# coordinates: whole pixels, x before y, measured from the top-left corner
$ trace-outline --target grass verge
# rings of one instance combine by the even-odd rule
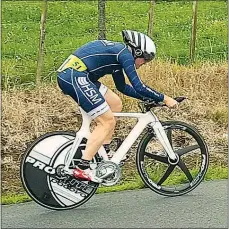
[[[2,74],[3,82],[2,86],[6,89],[22,84],[27,85],[34,85],[36,81],[37,52],[39,45],[39,27],[42,9],[42,1],[2,1]],[[42,82],[52,82],[56,77],[56,70],[73,51],[89,41],[97,39],[98,35],[98,5],[97,1],[48,1],[48,6],[45,41],[44,66],[42,73]],[[172,62],[177,62],[181,64],[190,64],[189,51],[192,27],[192,9],[193,5],[192,1],[183,1],[171,2],[159,1],[154,8],[154,15],[153,32],[152,37],[157,46],[157,57],[164,60],[168,59]],[[223,61],[227,60],[227,7],[227,1],[200,1],[198,4],[197,44],[195,54],[195,61],[199,62],[208,61]],[[145,1],[134,1],[133,5],[128,1],[106,1],[106,38],[109,40],[122,41],[121,31],[124,29],[130,29],[142,32],[147,33],[148,21],[149,2]],[[141,18],[141,20],[137,20],[133,23],[134,18]]]
[[[130,190],[141,189],[145,187],[139,176],[137,176],[135,180],[130,182],[125,182],[121,184],[109,187],[102,186],[98,188],[97,193],[97,194],[102,193],[115,192],[119,191]],[[204,179],[205,181],[214,180],[227,179],[228,177],[228,169],[229,168],[225,167],[215,166],[217,167],[209,167],[208,171]],[[2,205],[4,205],[22,203],[26,202],[31,201],[31,198],[25,193],[18,194],[14,193],[10,193],[6,195],[2,195],[1,200]],[[173,177],[171,181],[171,185],[173,183],[175,184],[177,180],[175,175]]]

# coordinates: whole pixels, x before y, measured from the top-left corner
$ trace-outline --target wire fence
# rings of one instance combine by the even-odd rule
[[[39,63],[41,69],[40,73],[41,79],[38,81],[54,81],[56,76],[56,70],[69,54],[82,45],[92,40],[98,39],[100,33],[102,29],[107,40],[111,40],[122,41],[121,32],[124,29],[130,29],[139,31],[150,34],[157,46],[157,58],[183,64],[202,61],[224,61],[228,59],[227,30],[227,7],[228,3],[225,1],[216,2],[212,1],[204,2],[198,2],[197,10],[195,13],[197,17],[194,53],[192,58],[190,51],[192,39],[193,21],[193,2],[164,2],[144,1],[106,1],[105,10],[98,12],[98,1],[51,1],[44,0],[44,1],[2,1],[2,75],[3,80],[2,87],[6,89],[18,85],[34,85],[38,84],[36,79]],[[41,16],[43,7],[45,1],[47,1],[47,15],[43,32],[43,50],[39,43],[41,31]],[[104,29],[101,25],[101,12],[104,13],[105,18]],[[153,20],[148,16],[153,13]],[[151,31],[149,31],[149,26],[151,22]],[[39,59],[39,51],[42,58]]]

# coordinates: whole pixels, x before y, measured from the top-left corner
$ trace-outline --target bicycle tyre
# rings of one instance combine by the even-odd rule
[[[75,138],[76,134],[77,133],[66,131],[57,131],[53,132],[47,133],[39,137],[29,145],[29,146],[26,150],[21,160],[20,167],[20,169],[21,181],[24,188],[27,193],[31,198],[33,200],[40,205],[46,208],[54,210],[67,210],[72,209],[78,207],[88,201],[95,193],[99,185],[99,184],[92,182],[88,182],[90,187],[93,187],[90,192],[86,197],[79,201],[79,202],[68,205],[62,203],[63,201],[52,200],[58,198],[56,197],[50,197],[50,196],[55,194],[53,194],[53,189],[48,191],[47,190],[48,194],[46,193],[52,201],[52,205],[44,200],[43,199],[42,195],[38,195],[34,193],[37,192],[39,188],[43,188],[39,183],[40,182],[44,182],[45,179],[49,180],[50,179],[48,174],[46,174],[42,173],[41,169],[37,169],[36,173],[42,174],[40,180],[41,181],[36,181],[36,180],[39,176],[34,177],[34,181],[35,185],[33,185],[33,189],[31,185],[30,185],[32,177],[29,177],[27,169],[28,164],[31,168],[30,163],[26,163],[26,161],[35,147],[42,141],[46,140],[51,137],[56,137],[63,136],[70,139],[66,141],[66,144],[62,145],[61,146],[59,150],[59,155],[58,152],[56,156],[57,157],[52,160],[50,160],[49,169],[53,166],[58,157],[61,153],[62,152],[73,143],[73,139]],[[40,168],[38,162],[36,167]],[[41,163],[40,162],[40,166],[43,167]],[[36,162],[32,165],[34,166]],[[59,204],[55,202],[60,202]],[[48,186],[50,187],[50,183]],[[33,170],[31,171],[34,171],[34,167]]]
[[[158,152],[154,152],[150,153],[146,152],[147,145],[149,144],[152,139],[157,139],[153,131],[153,130],[147,132],[142,138],[137,149],[136,162],[138,172],[145,185],[155,192],[161,195],[168,196],[179,196],[188,193],[197,187],[201,182],[203,180],[208,168],[209,162],[209,157],[208,148],[203,138],[200,134],[196,128],[186,123],[179,121],[165,121],[167,122],[162,122],[162,126],[166,129],[167,133],[167,137],[170,130],[179,130],[183,131],[189,135],[193,137],[197,144],[177,151],[182,154],[179,158],[179,162],[184,170],[187,177],[188,182],[184,184],[185,188],[181,189],[177,189],[174,185],[172,188],[168,188],[162,185],[165,177],[169,178],[174,169],[177,165],[174,166],[169,163],[168,158],[166,154],[162,156],[158,155],[157,156]],[[198,149],[200,150],[201,158],[201,162],[200,167],[198,173],[194,179],[193,175],[189,170],[186,170],[187,167],[183,161],[183,157],[188,156],[187,154]],[[155,159],[156,163],[155,164],[160,168],[164,166],[166,170],[162,178],[158,181],[159,178],[152,180],[153,169],[148,169],[146,164],[147,158],[149,161]],[[172,133],[170,133],[170,137],[169,141],[172,142]],[[187,152],[185,152],[190,149],[194,149]],[[165,163],[169,166],[166,168]],[[172,172],[169,174],[170,170]],[[160,166],[157,165],[160,164]],[[156,177],[156,175],[153,176]],[[180,184],[183,185],[183,183]]]

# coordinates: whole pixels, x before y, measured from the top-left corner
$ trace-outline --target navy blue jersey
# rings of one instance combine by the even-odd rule
[[[136,71],[135,61],[130,51],[125,44],[119,42],[115,42],[104,40],[97,40],[88,43],[84,45],[75,51],[73,55],[78,57],[86,66],[89,79],[93,82],[96,82],[100,78],[107,74],[111,74],[117,89],[124,94],[135,98],[143,100],[148,99],[152,99],[158,102],[163,101],[164,95],[160,93],[145,85],[140,79]],[[130,81],[131,85],[126,84],[124,75],[123,70]]]

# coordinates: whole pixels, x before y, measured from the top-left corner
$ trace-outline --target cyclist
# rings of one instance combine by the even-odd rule
[[[105,40],[97,40],[89,42],[73,52],[61,66],[58,70],[58,76],[57,78],[59,86],[64,93],[71,96],[81,107],[89,115],[94,119],[97,125],[89,137],[87,142],[85,151],[78,165],[73,171],[73,176],[80,179],[98,182],[102,180],[95,176],[95,171],[90,169],[90,162],[102,144],[108,153],[109,151],[109,143],[111,142],[116,122],[113,113],[122,111],[122,103],[118,95],[113,92],[97,80],[107,74],[111,74],[117,90],[128,96],[142,100],[153,100],[157,102],[163,102],[169,107],[173,107],[177,105],[177,101],[168,96],[162,94],[145,85],[139,77],[136,71],[140,66],[154,59],[156,52],[156,48],[154,42],[146,35],[139,32],[128,30],[123,30],[122,32],[124,43]],[[131,85],[125,83],[124,71],[127,76]]]

